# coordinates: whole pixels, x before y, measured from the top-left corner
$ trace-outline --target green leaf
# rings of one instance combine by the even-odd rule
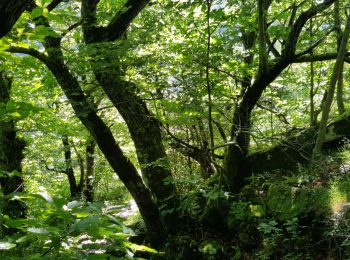
[[[132,244],[131,247],[133,249],[136,251],[144,251],[152,253],[158,253],[158,251],[152,248],[142,245]]]
[[[111,255],[107,254],[92,254],[94,255],[90,255],[86,258],[89,260],[95,260],[102,259],[100,260],[109,259],[109,256]]]
[[[77,218],[85,218],[89,216],[91,214],[88,212],[78,212],[76,215]]]
[[[49,231],[47,229],[43,228],[39,228],[31,227],[33,228],[28,228],[27,231],[31,233],[43,235],[48,235],[49,233]]]
[[[13,118],[21,118],[21,114],[17,112],[14,112],[10,114]]]
[[[16,244],[8,242],[0,242],[0,250],[8,250],[12,248],[16,247]]]
[[[16,102],[12,100],[9,100],[6,105],[6,110],[7,112],[11,112],[15,110],[17,107]]]
[[[31,15],[33,19],[34,19],[41,16],[43,13],[43,8],[41,7],[37,7],[33,9]]]
[[[31,235],[27,235],[23,236],[16,240],[16,243],[22,243],[28,241],[31,237]]]
[[[72,225],[72,232],[75,233],[86,233],[94,237],[98,237],[99,235],[99,231],[101,222],[98,217],[88,217],[88,218],[78,221]]]
[[[249,206],[252,214],[256,217],[262,217],[264,213],[263,207],[260,205],[251,205]]]
[[[121,226],[123,226],[123,223],[113,216],[111,215],[107,215],[106,213],[106,215],[111,222]]]

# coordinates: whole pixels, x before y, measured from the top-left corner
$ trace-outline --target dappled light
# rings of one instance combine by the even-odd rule
[[[0,259],[112,259],[172,259],[176,260],[257,259],[350,259],[350,54],[349,50],[350,26],[350,6],[347,0],[243,1],[227,0],[0,0]]]

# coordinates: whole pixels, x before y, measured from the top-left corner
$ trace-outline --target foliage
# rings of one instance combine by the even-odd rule
[[[333,152],[293,172],[280,170],[256,175],[250,171],[249,154],[267,151],[302,130],[316,124],[327,97],[327,84],[348,9],[346,1],[338,1],[340,28],[332,28],[337,24],[333,1],[264,1],[267,9],[259,12],[258,1],[216,0],[129,1],[121,0],[79,1],[62,1],[36,0],[22,15],[9,33],[0,39],[0,70],[6,72],[13,82],[10,101],[0,104],[0,122],[16,123],[16,134],[27,143],[22,166],[26,193],[17,193],[4,197],[1,193],[0,202],[13,197],[24,201],[28,207],[28,219],[12,219],[2,212],[1,219],[0,257],[12,259],[103,259],[163,256],[145,245],[153,239],[163,246],[168,258],[183,259],[294,259],[306,258],[349,257],[347,205],[350,195],[348,144],[344,140],[338,145],[338,140],[326,145],[346,147],[338,153]],[[94,203],[70,196],[72,178],[88,187],[82,173],[87,173],[88,155],[93,159],[93,175],[89,180],[94,192]],[[339,88],[338,92],[348,109],[349,88]],[[93,138],[99,146],[93,154],[86,152],[87,144]],[[295,153],[307,161],[302,145],[300,149],[293,143],[288,143]],[[344,63],[342,82],[348,86],[349,66]],[[65,137],[69,139],[70,159],[62,142]],[[234,153],[234,165],[225,165],[224,160]],[[140,215],[134,214],[130,201],[139,205]],[[337,106],[332,106],[330,121],[337,116]],[[260,18],[264,19],[262,28],[257,24]],[[119,216],[131,213],[127,220]],[[280,153],[281,158],[289,158],[288,154]],[[230,152],[232,147],[237,148],[237,153]],[[273,164],[269,158],[262,163]],[[310,136],[306,144],[314,142]],[[1,173],[0,178],[10,175]],[[133,231],[125,223],[131,224]]]
[[[112,207],[108,207],[103,203],[94,203],[86,205],[80,202],[76,201],[67,202],[62,199],[50,197],[48,193],[39,193],[37,194],[24,194],[19,197],[26,201],[31,207],[30,216],[26,219],[13,220],[6,215],[2,215],[2,227],[13,228],[17,230],[15,234],[8,236],[0,243],[2,248],[1,257],[8,259],[18,259],[25,257],[31,259],[37,259],[43,257],[50,259],[104,259],[108,257],[117,257],[132,258],[137,251],[144,251],[152,253],[157,253],[157,251],[142,245],[137,245],[129,242],[129,237],[136,235],[132,230],[123,224],[124,219],[118,216],[119,210]]]

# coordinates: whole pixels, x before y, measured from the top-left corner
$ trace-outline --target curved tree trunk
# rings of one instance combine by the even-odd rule
[[[137,94],[137,88],[134,83],[123,80],[124,75],[115,58],[111,59],[113,53],[109,56],[106,49],[103,49],[103,54],[90,56],[91,66],[98,81],[105,92],[125,121],[127,125],[136,149],[137,155],[141,168],[142,175],[146,184],[150,189],[156,199],[158,204],[165,210],[173,210],[178,204],[175,185],[172,181],[172,177],[161,135],[161,124],[149,110],[146,104]],[[96,27],[96,2],[83,1],[82,5],[83,29],[84,37],[86,44],[94,45],[123,39],[125,31],[135,17],[146,5],[149,1],[145,0],[141,1],[128,0],[125,6],[128,11],[122,13],[118,13],[107,27]]]
[[[317,137],[316,142],[313,153],[314,159],[320,152],[326,136],[326,132],[327,124],[331,107],[333,100],[337,82],[339,80],[339,76],[343,67],[343,63],[347,46],[348,41],[350,36],[350,14],[347,19],[347,20],[342,39],[338,52],[338,55],[334,66],[332,75],[330,80],[327,97],[322,107],[322,115],[320,123]]]
[[[327,9],[336,0],[326,0],[321,3],[311,7],[307,10],[301,13],[295,21],[291,16],[291,21],[289,34],[282,47],[282,52],[272,61],[263,61],[262,66],[264,70],[259,70],[254,81],[246,90],[241,101],[235,110],[232,119],[231,140],[237,144],[228,146],[225,152],[225,161],[223,173],[225,178],[230,180],[228,185],[232,191],[239,191],[245,178],[249,176],[249,162],[246,158],[247,157],[250,140],[251,116],[253,110],[264,91],[281,73],[285,69],[297,59],[306,54],[309,54],[309,49],[301,56],[296,55],[296,47],[301,32],[306,22],[317,14]],[[268,42],[261,38],[261,46]],[[272,2],[267,1],[264,5],[267,5]],[[269,10],[266,6],[264,10]],[[245,158],[243,161],[239,158]],[[264,56],[264,52],[260,53]],[[263,28],[262,24],[261,22],[261,28]],[[234,166],[232,163],[236,163]]]

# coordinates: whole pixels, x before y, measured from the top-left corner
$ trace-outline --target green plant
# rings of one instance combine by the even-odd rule
[[[132,230],[123,224],[124,219],[117,216],[118,210],[106,210],[104,203],[92,203],[86,205],[78,201],[73,201],[66,203],[60,199],[51,198],[48,194],[28,194],[22,198],[29,201],[40,203],[41,207],[31,208],[32,215],[25,219],[20,219],[14,220],[5,215],[3,218],[2,225],[7,227],[16,228],[19,232],[3,239],[0,243],[0,253],[1,257],[32,257],[61,258],[68,257],[71,259],[103,259],[109,256],[116,256],[130,258],[138,251],[146,251],[153,254],[158,252],[143,245],[139,245],[129,242],[129,238],[135,234]]]

